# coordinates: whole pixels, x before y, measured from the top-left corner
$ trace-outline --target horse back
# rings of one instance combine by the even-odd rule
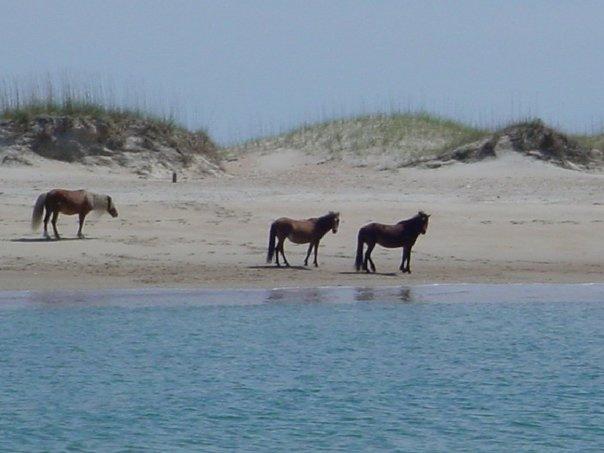
[[[47,193],[47,205],[53,209],[58,209],[61,213],[69,215],[83,213],[87,213],[92,209],[92,205],[89,199],[87,191],[81,190],[53,189]]]
[[[359,234],[365,241],[373,242],[387,248],[397,248],[406,245],[410,239],[405,231],[404,225],[400,224],[391,225],[376,223],[370,223],[360,229]]]
[[[278,219],[273,223],[277,225],[277,234],[281,236],[289,238],[292,242],[299,243],[305,243],[315,239],[316,233],[316,219],[297,220],[284,217],[279,219]]]

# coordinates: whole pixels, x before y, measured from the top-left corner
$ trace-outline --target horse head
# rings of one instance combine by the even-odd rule
[[[418,217],[420,218],[422,223],[421,224],[420,230],[421,234],[426,234],[428,226],[429,220],[430,215],[429,215],[422,211],[418,211]]]
[[[338,212],[333,212],[333,211],[329,213],[333,216],[332,229],[333,234],[337,233],[339,225],[340,219],[340,213]]]
[[[111,197],[109,196],[107,196],[107,211],[113,218],[118,217],[118,213],[117,210],[114,205]]]

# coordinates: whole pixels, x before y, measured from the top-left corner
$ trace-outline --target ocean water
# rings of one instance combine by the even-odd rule
[[[395,450],[400,451],[604,451],[604,284],[587,285],[455,285],[399,287],[377,289],[357,288],[279,289],[268,291],[122,291],[45,293],[30,292],[0,293],[0,451],[225,451],[335,451]]]

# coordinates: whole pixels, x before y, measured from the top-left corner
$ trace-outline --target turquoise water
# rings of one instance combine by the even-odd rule
[[[248,291],[123,291],[59,293],[0,293],[0,449],[8,451],[62,450],[157,451],[200,450],[267,450],[531,451],[602,451],[604,447],[604,285],[452,285],[369,289],[331,289]]]

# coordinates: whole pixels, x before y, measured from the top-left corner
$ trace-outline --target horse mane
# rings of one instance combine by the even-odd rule
[[[428,217],[430,217],[423,211],[419,211],[416,215],[408,219],[400,221],[396,224],[407,224],[412,225],[415,227],[420,228]]]
[[[99,211],[103,212],[107,211],[109,207],[108,204],[108,196],[105,194],[100,194],[89,192],[87,192],[91,206],[94,211]]]
[[[330,225],[333,223],[333,219],[339,216],[339,212],[329,211],[329,213],[318,218],[316,218],[316,223],[319,225]]]

